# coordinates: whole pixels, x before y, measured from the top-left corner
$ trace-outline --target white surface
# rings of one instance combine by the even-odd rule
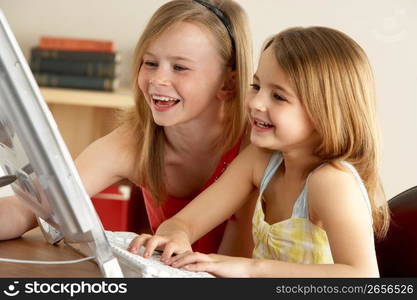
[[[1,188],[0,189],[0,199],[1,197],[5,197],[9,196],[14,195],[14,194],[10,187],[3,187]]]
[[[6,187],[0,187],[0,198],[9,196],[14,195],[14,193],[10,187],[8,186],[4,186]],[[0,176],[3,176],[4,174],[2,169],[0,169]]]
[[[259,50],[264,40],[272,34],[292,26],[325,25],[344,31],[360,43],[367,52],[375,70],[378,99],[378,106],[382,140],[381,175],[388,198],[393,196],[408,188],[417,184],[417,59],[417,1],[411,0],[296,0],[238,0],[247,11],[250,18],[254,43],[255,67],[259,54]],[[116,46],[122,55],[122,82],[126,83],[130,77],[133,51],[139,34],[152,14],[165,0],[140,1],[136,0],[88,0],[59,1],[53,0],[0,0],[0,5],[9,21],[20,45],[27,56],[31,47],[37,45],[40,35],[52,35],[85,38],[110,39],[115,41]]]

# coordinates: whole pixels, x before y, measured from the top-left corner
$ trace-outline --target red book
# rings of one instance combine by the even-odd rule
[[[98,194],[91,198],[92,202],[101,221],[105,230],[118,231],[129,231],[129,202],[131,195],[131,187],[126,185],[114,185],[107,188]]]
[[[39,48],[44,49],[50,49],[72,51],[80,51],[103,52],[115,52],[113,41],[103,40],[78,39],[71,38],[53,37],[41,37],[39,45]]]

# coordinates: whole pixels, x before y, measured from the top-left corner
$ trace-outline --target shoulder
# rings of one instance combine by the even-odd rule
[[[131,170],[134,165],[136,145],[132,132],[124,125],[118,127],[106,135],[100,138],[87,147],[77,158],[78,163],[81,164],[93,165],[97,163],[101,165],[100,169],[110,171],[124,178],[128,178],[132,172]]]
[[[131,159],[133,154],[137,147],[133,132],[125,125],[121,125],[113,130],[108,134],[97,140],[97,143],[104,152],[104,153],[116,156],[122,159],[124,158]]]
[[[357,185],[356,180],[352,172],[345,166],[339,163],[333,164],[329,163],[312,171],[308,180],[308,188],[314,190],[319,191],[323,189],[328,189],[333,187],[340,188],[348,186],[352,187],[352,185]]]
[[[254,157],[253,162],[253,181],[256,186],[259,187],[261,181],[269,162],[270,162],[271,158],[271,157],[277,152],[262,148],[252,145],[251,145],[247,148],[252,147],[252,156]]]
[[[132,129],[127,125],[121,125],[115,129],[105,137],[106,141],[105,142],[112,153],[110,154],[117,159],[124,167],[126,177],[130,177],[130,175],[133,171],[133,169],[136,164],[135,162],[137,157],[139,157],[138,141],[136,136]]]
[[[350,169],[339,163],[327,164],[311,173],[307,183],[308,191],[308,200],[312,216],[315,216],[319,219],[326,218],[326,215],[330,214],[335,216],[349,212],[363,212],[368,215],[369,210],[366,201],[368,201],[361,192],[360,184]]]
[[[239,170],[246,173],[250,173],[254,176],[258,173],[262,166],[267,164],[271,155],[271,153],[261,148],[255,146],[250,143],[244,150],[240,152],[238,156],[232,161],[231,165],[231,169],[239,171]],[[252,181],[255,183],[257,181]]]
[[[243,149],[239,155],[241,157],[244,159],[252,162],[254,166],[258,164],[262,161],[269,161],[270,158],[273,152],[256,146],[252,144],[250,144],[244,149]]]

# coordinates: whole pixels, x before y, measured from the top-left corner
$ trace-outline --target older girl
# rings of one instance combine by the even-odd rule
[[[136,106],[124,123],[114,131],[90,145],[75,161],[88,194],[92,196],[125,177],[139,186],[142,190],[151,227],[154,232],[162,222],[175,214],[219,177],[245,144],[244,134],[246,122],[243,101],[251,75],[251,43],[247,23],[247,16],[239,5],[232,0],[216,1],[173,0],[163,5],[154,14],[147,25],[138,42],[135,54],[134,85]],[[251,208],[248,204],[248,210],[243,209],[227,222],[220,225],[194,243],[193,250],[207,253],[214,252],[233,253],[243,255],[250,253],[251,246],[250,242],[244,247],[235,243],[235,239],[248,240],[249,228],[246,220],[243,227],[238,226],[239,222],[245,219]],[[36,224],[33,213],[17,200],[8,198],[0,201],[0,219],[6,225],[0,228],[0,238],[12,238],[18,236]]]

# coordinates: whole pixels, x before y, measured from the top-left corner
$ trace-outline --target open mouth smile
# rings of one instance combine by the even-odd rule
[[[251,120],[252,120],[251,125],[252,123],[252,128],[255,132],[262,133],[271,131],[272,129],[276,127],[273,124],[263,120],[256,118],[252,117]]]
[[[266,131],[276,126],[273,125],[273,124],[266,122],[256,118],[254,118],[252,122],[253,128],[258,131]]]
[[[160,111],[164,111],[169,109],[173,107],[180,102],[180,99],[167,96],[157,95],[151,95],[152,102],[156,110]]]

